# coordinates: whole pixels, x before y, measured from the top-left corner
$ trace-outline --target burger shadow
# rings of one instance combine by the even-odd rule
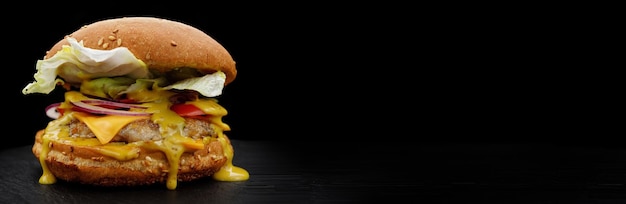
[[[164,183],[156,183],[151,185],[139,186],[134,186],[108,187],[87,185],[62,181],[58,181],[54,184],[50,185],[39,185],[39,191],[41,196],[38,200],[47,203],[139,203],[186,203],[184,202],[196,203],[199,201],[211,203],[214,202],[236,202],[245,186],[245,182],[226,182],[216,181],[211,178],[204,178],[193,181],[178,183],[177,188],[172,190],[168,189]]]

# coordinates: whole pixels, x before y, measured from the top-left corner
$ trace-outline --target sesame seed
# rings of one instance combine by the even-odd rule
[[[108,47],[109,43],[104,43],[103,45],[102,43],[102,48],[106,48],[105,49]]]
[[[122,39],[120,38],[118,38],[116,43],[117,43],[118,48],[120,45],[121,47]]]
[[[177,43],[175,41],[171,41],[170,44],[175,47],[176,45],[177,47]]]
[[[108,39],[112,41],[116,40],[116,37],[112,35],[110,35],[109,34]]]
[[[103,43],[103,38],[100,38],[97,43],[98,46],[101,46]]]

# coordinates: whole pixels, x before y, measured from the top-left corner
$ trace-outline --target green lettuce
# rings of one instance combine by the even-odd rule
[[[73,38],[67,38],[70,45],[64,45],[60,51],[50,58],[37,61],[36,66],[35,81],[28,84],[22,91],[23,94],[38,93],[43,93],[47,94],[54,90],[57,84],[66,82],[72,84],[79,84],[86,80],[104,77],[109,77],[124,76],[136,79],[141,78],[149,78],[151,75],[145,63],[137,58],[126,47],[120,47],[110,50],[98,50],[84,47],[82,41],[78,42]]]
[[[22,94],[39,93],[47,94],[53,91],[57,84],[69,83],[73,85],[80,85],[81,92],[94,96],[106,98],[116,98],[123,94],[127,94],[147,90],[146,88],[154,84],[154,88],[160,89],[161,86],[166,85],[163,89],[194,90],[207,97],[213,97],[221,95],[226,77],[224,73],[220,71],[199,77],[190,77],[196,74],[183,71],[172,74],[171,78],[177,82],[171,84],[160,79],[152,81],[152,75],[144,62],[136,58],[126,47],[120,47],[110,50],[98,50],[84,47],[82,41],[78,42],[73,38],[68,38],[69,45],[64,45],[61,50],[49,59],[38,60],[36,66],[35,81],[30,83],[22,90]]]
[[[226,76],[223,72],[219,71],[212,74],[210,74],[200,77],[196,77],[190,78],[183,80],[171,85],[164,87],[164,89],[192,90],[194,90],[207,97],[212,97],[216,96],[221,95],[225,82]]]

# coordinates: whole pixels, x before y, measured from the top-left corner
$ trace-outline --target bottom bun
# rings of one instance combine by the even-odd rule
[[[138,157],[127,160],[120,160],[99,154],[92,146],[69,145],[69,144],[57,141],[51,141],[49,151],[44,161],[51,173],[57,178],[69,182],[74,182],[99,186],[129,186],[148,185],[158,183],[167,183],[170,162],[169,164],[166,154],[161,151],[139,147]],[[219,141],[212,141],[204,146],[206,148],[189,152],[184,152],[180,157],[177,177],[177,181],[190,181],[211,176],[227,163],[227,159],[224,153],[224,149]],[[31,150],[38,159],[44,149],[42,136],[45,131],[41,130],[36,133],[36,140]]]

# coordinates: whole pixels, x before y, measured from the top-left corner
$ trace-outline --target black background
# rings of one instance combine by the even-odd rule
[[[403,124],[412,124],[417,115],[410,113],[419,108],[415,100],[425,89],[412,84],[422,77],[417,73],[426,65],[414,60],[421,58],[420,49],[411,41],[415,38],[411,32],[421,25],[411,20],[411,13],[397,13],[392,16],[381,16],[379,8],[372,5],[362,8],[342,8],[335,5],[294,5],[278,8],[267,4],[261,5],[245,4],[241,6],[235,4],[207,6],[200,4],[169,5],[151,4],[136,8],[109,6],[100,9],[58,4],[38,6],[43,10],[22,15],[6,15],[2,19],[7,38],[4,44],[6,69],[12,72],[3,74],[6,87],[3,102],[8,117],[3,124],[4,128],[12,130],[13,141],[2,146],[18,146],[32,143],[35,132],[45,127],[48,120],[43,110],[49,104],[61,100],[61,93],[56,91],[49,95],[22,95],[21,90],[28,83],[32,81],[36,63],[54,43],[83,25],[107,18],[126,16],[155,16],[180,21],[199,28],[220,42],[231,54],[237,63],[238,75],[234,82],[225,88],[223,95],[219,97],[220,103],[230,112],[223,120],[233,128],[229,136],[234,139],[269,140],[323,140],[323,138],[368,140],[380,137],[388,137]],[[402,104],[411,104],[405,109],[400,110],[393,107]],[[411,81],[395,80],[409,74]],[[30,11],[32,6],[23,5],[19,10]],[[392,118],[395,114],[406,115],[406,119]]]
[[[54,43],[81,26],[101,19],[124,16],[157,16],[187,23],[204,31],[213,37],[229,51],[237,63],[238,75],[234,82],[225,88],[219,102],[230,112],[223,120],[231,126],[230,138],[248,140],[330,140],[365,141],[388,140],[394,141],[477,142],[513,142],[568,143],[613,145],[613,134],[602,134],[615,123],[599,115],[606,106],[595,106],[593,98],[600,96],[591,86],[590,77],[565,62],[574,47],[569,41],[578,38],[569,32],[576,21],[550,15],[540,9],[532,13],[513,7],[504,7],[500,10],[489,9],[483,5],[397,5],[392,2],[344,5],[324,3],[304,4],[239,3],[235,2],[205,4],[181,2],[177,4],[148,4],[136,7],[112,4],[94,8],[73,4],[47,3],[15,6],[16,14],[2,13],[4,36],[3,53],[6,72],[2,75],[5,87],[2,102],[6,112],[3,127],[6,137],[16,138],[11,142],[3,142],[3,146],[19,146],[32,143],[35,132],[45,127],[48,120],[43,111],[46,106],[61,99],[59,94],[22,96],[21,89],[34,78],[35,64]],[[42,9],[35,12],[34,6]]]
[[[558,196],[573,200],[581,196],[623,198],[624,174],[622,131],[616,104],[620,91],[612,92],[610,88],[621,86],[611,73],[593,71],[607,67],[586,55],[597,38],[590,37],[590,31],[598,28],[586,13],[567,9],[566,5],[504,5],[465,3],[433,5],[419,4],[404,5],[375,2],[354,4],[316,3],[229,2],[151,4],[131,8],[121,2],[101,2],[93,6],[52,3],[13,6],[15,12],[2,12],[4,71],[2,82],[6,86],[1,99],[5,112],[2,124],[5,147],[31,145],[37,130],[44,128],[48,120],[42,109],[61,98],[57,96],[22,95],[21,90],[32,78],[36,63],[54,43],[81,26],[101,19],[122,16],[157,16],[185,22],[206,32],[222,44],[237,62],[238,76],[224,91],[219,102],[230,112],[223,120],[233,128],[228,134],[231,139],[293,141],[314,146],[306,149],[294,145],[292,159],[300,160],[300,156],[315,151],[303,163],[319,161],[334,176],[341,177],[342,171],[331,171],[339,164],[357,164],[358,171],[370,170],[367,178],[354,179],[365,189],[374,186],[368,179],[409,176],[406,181],[375,187],[387,189],[402,188],[399,198],[416,191],[420,195],[462,199],[466,196],[494,197],[509,200],[509,195],[535,195],[530,198]],[[388,165],[402,167],[401,175],[377,171]],[[317,153],[324,151],[326,142],[333,151],[323,155],[333,159],[318,158]],[[372,169],[370,163],[379,165]]]

